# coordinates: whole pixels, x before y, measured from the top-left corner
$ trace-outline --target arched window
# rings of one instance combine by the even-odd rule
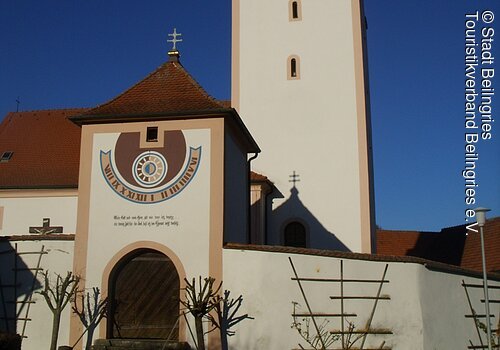
[[[287,62],[288,68],[287,66],[288,79],[300,79],[300,58],[296,55],[292,55],[288,57],[288,64]]]
[[[294,247],[306,247],[306,229],[304,225],[299,222],[295,221],[290,223],[285,226],[284,235],[284,245]]]
[[[292,17],[293,19],[297,19],[298,17],[298,5],[297,1],[292,1]]]
[[[289,3],[289,20],[292,21],[298,21],[302,19],[301,8],[301,1],[299,0],[290,0]]]
[[[290,64],[291,62],[291,77],[296,77],[297,75],[297,65],[296,58],[292,58]]]

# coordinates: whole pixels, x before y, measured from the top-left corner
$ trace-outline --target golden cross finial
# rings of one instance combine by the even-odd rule
[[[174,28],[174,30],[172,34],[168,34],[169,37],[172,37],[172,39],[167,39],[167,42],[171,42],[173,45],[171,52],[172,51],[177,51],[176,47],[176,43],[184,41],[181,39],[177,39],[177,37],[182,35],[181,33],[177,33],[176,30],[176,28]]]

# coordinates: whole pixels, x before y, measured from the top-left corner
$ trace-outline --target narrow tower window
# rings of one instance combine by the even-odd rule
[[[291,77],[296,77],[297,75],[297,67],[296,58],[292,58],[291,61]]]
[[[287,68],[288,74],[288,79],[300,79],[300,61],[299,57],[295,55],[291,55],[288,59],[288,70]]]
[[[298,17],[298,6],[297,1],[293,1],[292,4],[292,17],[293,19],[297,19]]]
[[[292,21],[298,21],[302,19],[301,12],[301,4],[300,0],[290,0],[289,5],[289,20]]]

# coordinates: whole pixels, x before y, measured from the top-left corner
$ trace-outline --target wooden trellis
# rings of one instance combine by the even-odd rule
[[[316,319],[317,317],[326,318],[340,318],[340,329],[331,330],[329,334],[339,335],[341,340],[342,348],[328,348],[331,350],[340,350],[349,349],[354,350],[358,349],[371,350],[390,350],[393,348],[385,347],[385,341],[376,349],[365,348],[365,343],[368,335],[388,335],[393,334],[392,330],[385,328],[373,328],[372,323],[379,301],[390,301],[390,296],[382,293],[383,285],[390,282],[386,278],[388,264],[385,265],[384,271],[381,279],[354,279],[344,278],[344,273],[343,260],[340,261],[340,278],[317,278],[299,277],[291,258],[289,256],[289,261],[294,275],[291,279],[297,282],[299,288],[307,308],[307,313],[300,313],[294,312],[291,317],[306,317],[310,318],[318,335],[321,333]],[[302,285],[303,282],[322,283],[335,283],[340,285],[340,295],[334,295],[329,297],[330,300],[340,300],[340,313],[329,313],[313,312],[310,306],[309,301]],[[345,300],[373,301],[370,315],[363,329],[355,329],[351,327],[345,328],[346,317],[357,317],[357,314],[345,311]],[[344,295],[344,285],[351,284],[378,284],[377,294],[373,296],[361,295]],[[352,347],[358,340],[362,340],[360,346],[357,348]],[[357,337],[352,343],[347,339],[353,336]],[[322,349],[327,349],[322,339]],[[299,345],[301,349],[306,350],[305,348]]]
[[[35,303],[33,299],[33,294],[37,281],[38,273],[43,270],[41,267],[42,256],[48,253],[43,245],[40,251],[19,251],[17,243],[16,243],[13,249],[1,251],[0,254],[13,254],[12,283],[8,283],[0,278],[0,297],[2,305],[3,315],[0,319],[4,320],[5,324],[6,330],[10,331],[9,327],[10,321],[18,322],[22,321],[22,327],[21,332],[17,332],[24,338],[27,338],[26,331],[27,322],[31,321],[29,314],[31,305]],[[18,296],[19,289],[22,285],[19,279],[19,274],[24,271],[30,271],[32,276],[31,280],[28,284],[28,288],[24,297],[22,300],[18,300],[19,294]],[[36,267],[19,267],[19,258],[24,255],[38,255]],[[6,304],[14,304],[14,314],[9,316]],[[13,290],[9,294],[13,299],[8,299],[6,290]]]
[[[468,349],[488,349],[487,339],[485,344],[481,335],[480,323],[486,323],[486,313],[478,314],[473,308],[468,288],[477,289],[479,288],[482,289],[484,288],[483,284],[476,284],[466,283],[462,279],[462,285],[464,289],[467,299],[469,308],[470,308],[470,313],[465,315],[465,318],[469,318],[473,320],[476,331],[478,338],[479,344],[474,344],[471,339],[469,342]],[[488,285],[488,290],[495,290],[500,289],[500,286],[492,286]],[[489,304],[500,303],[500,300],[496,299],[490,299]],[[492,349],[500,349],[500,344],[493,345]],[[494,320],[495,316],[494,314],[490,314],[490,320]],[[499,331],[496,329],[492,329],[492,334]],[[485,303],[485,299],[480,299],[481,303]],[[486,332],[483,335],[487,338]]]

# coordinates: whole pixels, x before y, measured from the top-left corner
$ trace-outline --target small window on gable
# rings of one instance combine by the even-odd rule
[[[7,151],[2,153],[0,160],[1,163],[6,162],[8,162],[12,157],[14,152],[10,151]]]
[[[306,247],[306,229],[304,225],[299,222],[295,221],[286,225],[284,232],[284,245],[294,247]]]
[[[289,20],[292,21],[299,21],[302,19],[301,10],[301,1],[299,0],[290,0],[289,3]]]
[[[288,79],[299,79],[300,77],[300,58],[295,55],[291,55],[293,56],[289,56],[288,61],[287,74],[288,72]]]
[[[158,127],[147,127],[146,140],[148,142],[154,142],[158,141]]]

